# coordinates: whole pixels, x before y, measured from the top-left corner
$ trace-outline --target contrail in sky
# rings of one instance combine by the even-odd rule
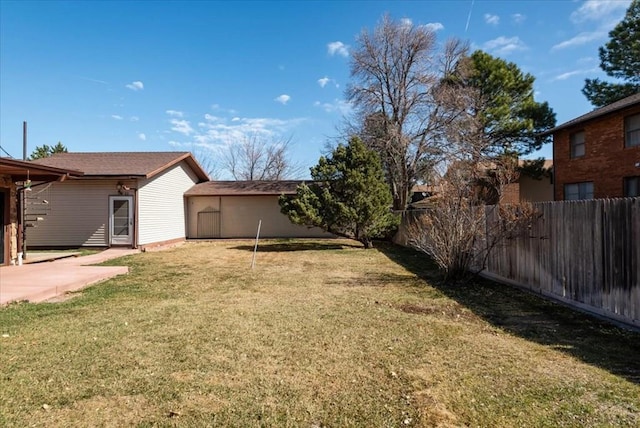
[[[465,28],[465,33],[467,32],[469,25],[472,11],[474,3],[474,0],[472,0],[470,9],[467,20]]]

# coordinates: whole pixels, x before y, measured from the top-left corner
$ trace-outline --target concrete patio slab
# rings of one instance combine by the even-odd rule
[[[89,285],[109,279],[115,276],[128,273],[128,266],[89,266],[111,259],[137,253],[139,250],[111,248],[102,252],[82,257],[73,257],[56,260],[51,262],[27,264],[20,266],[10,266],[0,267],[0,305],[16,301],[42,302],[71,291],[77,291]]]
[[[29,252],[27,258],[23,260],[23,264],[35,263],[48,262],[64,258],[75,257],[80,255],[80,252]]]

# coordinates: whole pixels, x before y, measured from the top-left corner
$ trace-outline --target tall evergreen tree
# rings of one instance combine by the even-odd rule
[[[29,160],[34,160],[49,157],[56,153],[67,153],[68,149],[60,141],[54,146],[49,146],[46,144],[36,147],[29,157]]]
[[[594,106],[601,107],[636,93],[640,92],[640,0],[633,0],[630,5],[623,20],[609,33],[610,41],[599,48],[600,64],[601,69],[606,72],[608,76],[622,80],[621,83],[604,82],[599,79],[586,79],[582,92]]]
[[[476,156],[488,158],[507,154],[519,156],[531,153],[541,148],[543,144],[550,141],[550,136],[540,136],[541,132],[555,126],[555,114],[546,102],[537,102],[534,98],[534,78],[531,74],[522,72],[516,64],[491,55],[478,49],[467,60],[460,63],[454,75],[450,76],[445,82],[465,88],[464,97],[460,101],[470,117],[468,121],[474,126],[451,127],[454,133],[462,131],[468,133],[475,128],[475,134],[465,138],[474,140],[474,146],[481,151]],[[466,115],[457,115],[463,119]]]
[[[295,197],[281,196],[279,201],[282,213],[288,216],[293,223],[302,225],[319,227],[336,235],[358,240],[367,248],[373,248],[372,239],[383,235],[398,224],[398,217],[391,212],[392,199],[378,155],[366,147],[358,138],[352,137],[347,145],[339,144],[330,157],[321,157],[318,164],[310,170],[314,183],[299,185]]]

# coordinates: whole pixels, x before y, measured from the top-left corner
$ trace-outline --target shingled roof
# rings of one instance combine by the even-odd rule
[[[43,165],[34,165],[33,162],[18,160],[10,158],[0,157],[0,174],[6,174],[12,176],[14,181],[22,181],[29,179],[36,181],[49,181],[54,180],[63,181],[69,177],[79,177],[84,174],[80,171]]]
[[[640,103],[640,92],[603,107],[594,110],[590,112],[564,123],[546,131],[541,135],[548,135],[563,129],[575,126],[596,118],[633,106]]]
[[[51,156],[33,161],[37,164],[60,168],[78,170],[84,172],[84,177],[131,177],[150,178],[182,161],[186,161],[199,179],[204,181],[209,179],[207,174],[189,152],[111,152],[79,153],[71,152],[67,153],[58,153]]]
[[[185,196],[247,196],[295,194],[297,186],[305,181],[299,180],[274,180],[272,181],[211,181],[198,184],[195,185],[185,192]]]

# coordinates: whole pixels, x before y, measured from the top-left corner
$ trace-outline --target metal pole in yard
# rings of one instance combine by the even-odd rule
[[[255,265],[256,254],[257,250],[260,232],[261,226],[261,218],[259,221],[256,238],[253,255],[251,268],[254,269]]]

